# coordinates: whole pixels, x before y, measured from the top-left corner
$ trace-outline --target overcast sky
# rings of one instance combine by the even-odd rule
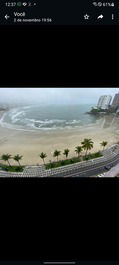
[[[119,88],[0,88],[0,103],[20,103],[27,104],[31,103],[36,104],[34,103],[43,104],[97,104],[97,102],[99,98],[99,96],[104,95],[112,95],[113,98],[115,94],[119,92]]]

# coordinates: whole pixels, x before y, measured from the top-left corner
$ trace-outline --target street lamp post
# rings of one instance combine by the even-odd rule
[[[53,161],[49,160],[50,164],[50,165],[51,175],[52,173],[52,166],[51,162]]]

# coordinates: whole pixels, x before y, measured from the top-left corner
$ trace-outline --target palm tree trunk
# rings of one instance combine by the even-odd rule
[[[58,155],[57,157],[57,163],[58,161]]]
[[[45,166],[45,162],[43,157],[43,162]]]
[[[19,166],[21,166],[20,162],[18,161]]]
[[[9,166],[11,167],[9,160],[7,161]]]
[[[87,148],[86,151],[85,156],[87,156],[87,150],[88,152]]]

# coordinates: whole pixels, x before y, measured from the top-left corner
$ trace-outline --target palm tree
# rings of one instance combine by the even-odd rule
[[[24,156],[21,156],[18,154],[14,156],[13,159],[18,162],[19,166],[21,166],[20,162],[19,162],[22,158]]]
[[[67,157],[65,158],[67,158],[70,151],[69,149],[65,149],[63,154]]]
[[[93,144],[94,144],[92,140],[91,139],[87,139],[85,138],[81,144],[82,144],[82,148],[85,150],[86,150],[85,156],[87,156],[87,151],[92,149],[93,148]]]
[[[109,143],[106,141],[102,141],[104,142],[100,143],[103,148],[104,151],[105,146]]]
[[[45,164],[45,160],[44,159],[48,156],[46,154],[42,152],[40,155],[40,157],[43,161],[44,165]]]
[[[77,146],[75,150],[75,151],[78,155],[78,158],[82,150],[82,147],[81,146]]]
[[[58,156],[61,155],[61,151],[55,150],[53,156],[56,157],[57,157],[57,162],[58,160]]]
[[[9,160],[10,158],[11,160],[11,155],[9,154],[3,154],[1,157],[2,160],[7,161],[9,166],[11,166]]]

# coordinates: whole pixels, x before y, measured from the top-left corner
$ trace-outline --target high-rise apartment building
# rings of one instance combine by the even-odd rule
[[[115,108],[119,107],[119,93],[115,94],[115,95],[112,102],[112,107]]]
[[[112,99],[112,96],[108,95],[104,95],[100,96],[100,97],[98,101],[97,108],[106,109],[108,109]]]

